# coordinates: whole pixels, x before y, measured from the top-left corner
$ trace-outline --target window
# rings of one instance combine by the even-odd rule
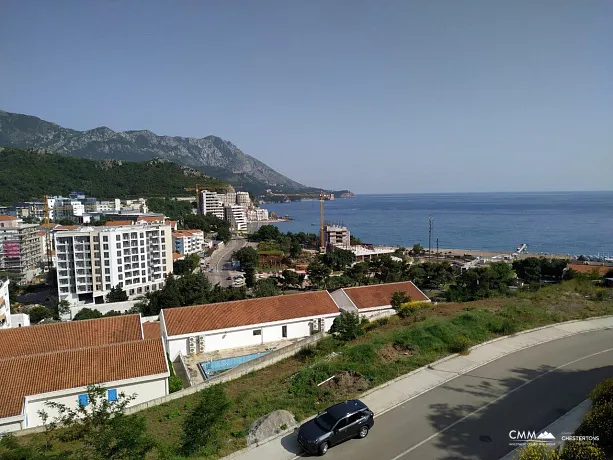
[[[287,326],[282,326],[282,336],[283,338],[287,338]]]
[[[110,274],[110,268],[105,268],[105,274]]]
[[[105,280],[106,282],[110,282],[111,281],[111,277],[109,276],[105,276]]]
[[[82,394],[78,396],[78,401],[79,405],[84,407],[88,406],[89,403],[87,394]]]
[[[108,236],[104,235],[106,236],[103,236],[103,242],[108,242]]]
[[[115,389],[112,389],[108,390],[108,401],[117,401],[117,390]]]
[[[121,257],[122,254],[121,251],[117,251],[117,257]]]
[[[336,430],[338,430],[343,428],[347,426],[347,423],[348,419],[346,418],[342,418],[335,427]]]
[[[116,235],[116,241],[120,241],[121,240],[121,236],[120,235]]]
[[[360,412],[357,413],[352,415],[348,418],[348,425],[350,425],[358,421],[364,417],[364,413]]]
[[[253,330],[253,336],[261,336],[262,332],[262,330],[260,329],[256,329],[258,330]]]
[[[116,244],[116,248],[119,249],[121,249],[121,243],[120,242]]]

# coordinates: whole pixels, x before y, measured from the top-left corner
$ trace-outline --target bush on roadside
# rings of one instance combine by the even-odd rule
[[[334,370],[330,364],[323,362],[325,363],[318,363],[312,366],[303,369],[294,376],[291,381],[290,392],[297,397],[303,397],[312,395],[317,393],[318,389],[317,385],[330,377],[334,376]]]
[[[463,353],[467,352],[471,345],[470,339],[462,335],[459,336],[450,344],[448,349],[452,353]]]
[[[597,385],[592,391],[589,396],[592,401],[593,406],[598,406],[608,402],[613,402],[613,378],[609,378],[604,380]]]
[[[172,393],[179,391],[183,389],[183,382],[181,378],[175,375],[171,375],[169,378],[169,392]]]
[[[597,446],[591,443],[583,441],[567,441],[564,445],[560,456],[560,460],[606,460],[605,452]]]
[[[553,448],[537,442],[532,442],[523,447],[519,449],[518,454],[517,460],[560,460],[560,457],[557,451]]]
[[[582,423],[575,434],[582,436],[598,436],[599,440],[595,443],[604,450],[607,455],[613,454],[613,401],[605,401],[593,406],[589,412],[585,416]]]

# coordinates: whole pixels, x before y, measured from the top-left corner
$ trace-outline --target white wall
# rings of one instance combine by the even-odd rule
[[[26,399],[26,406],[27,428],[43,425],[43,423],[38,413],[39,410],[44,410],[53,419],[57,414],[57,410],[49,408],[45,405],[46,402],[51,401],[66,405],[73,408],[77,408],[78,404],[78,395],[86,393],[86,388],[81,388],[68,390],[40,395],[28,396]],[[167,376],[159,376],[156,378],[145,381],[134,379],[130,381],[125,380],[116,384],[104,384],[106,389],[117,389],[118,394],[123,392],[127,395],[136,394],[136,398],[129,405],[139,404],[168,394],[167,385]]]
[[[84,308],[88,308],[94,310],[96,310],[104,314],[108,313],[110,311],[117,311],[121,313],[125,313],[132,309],[138,301],[134,300],[127,300],[129,301],[118,302],[99,304],[86,304],[70,307],[70,319],[74,318],[77,313]]]
[[[359,312],[360,316],[364,317],[370,320],[371,319],[375,318],[375,319],[383,317],[395,315],[396,311],[389,304],[388,306],[360,309]]]
[[[18,313],[16,314],[12,314],[11,317],[11,327],[13,328],[30,326],[30,316],[24,313]]]
[[[25,426],[25,423],[22,417],[12,417],[0,419],[0,434],[12,432],[20,430],[26,427],[22,426],[22,422]]]
[[[288,339],[295,339],[307,337],[311,335],[310,321],[323,318],[325,331],[329,332],[334,319],[338,314],[309,318],[301,318],[297,320],[263,324],[225,330],[203,332],[190,334],[192,336],[205,336],[205,353],[220,350],[253,346]],[[189,348],[189,336],[176,336],[167,338],[167,347],[172,361],[180,354],[187,355]],[[282,326],[287,326],[287,338],[282,337]],[[253,331],[258,329],[262,331],[260,335],[254,335]]]

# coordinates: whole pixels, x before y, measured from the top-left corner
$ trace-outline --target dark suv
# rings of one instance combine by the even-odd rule
[[[320,413],[313,419],[303,424],[298,431],[298,443],[309,453],[317,453],[323,456],[331,446],[355,437],[362,438],[366,437],[370,428],[374,425],[374,415],[363,402],[356,400],[349,400],[333,406]]]

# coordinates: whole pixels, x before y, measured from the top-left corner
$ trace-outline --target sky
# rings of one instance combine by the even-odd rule
[[[613,190],[613,2],[609,0],[459,0],[225,0],[221,1],[193,0],[3,0],[0,22],[0,109],[33,115],[72,129],[87,130],[103,125],[115,130],[149,129],[157,134],[199,137],[216,134],[290,178],[307,185],[365,193],[597,190]]]

